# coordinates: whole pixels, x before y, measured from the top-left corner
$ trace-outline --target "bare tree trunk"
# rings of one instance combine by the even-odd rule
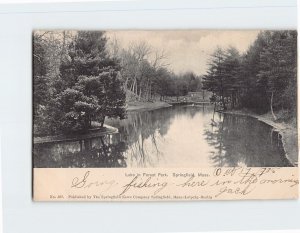
[[[141,99],[141,95],[142,91],[140,86],[139,91],[139,97],[138,98],[140,102]]]
[[[274,120],[277,120],[277,118],[274,113],[273,108],[273,101],[274,93],[272,90],[271,95],[270,106],[272,117],[273,115]]]
[[[125,90],[128,90],[128,86],[127,88],[128,82],[128,77],[127,77],[124,83],[124,86]]]
[[[130,88],[130,91],[134,93],[135,82],[135,78]]]
[[[150,81],[149,89],[150,99],[152,99],[152,89],[151,91],[152,87],[151,83]]]
[[[103,119],[101,121],[101,128],[104,126],[105,116],[103,116]]]
[[[147,79],[147,81],[145,91],[145,97],[146,101],[149,101],[149,79]]]
[[[138,95],[138,91],[137,80],[135,83],[135,93],[137,97]]]

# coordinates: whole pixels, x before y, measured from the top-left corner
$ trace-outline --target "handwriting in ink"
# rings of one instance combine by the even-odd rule
[[[121,195],[125,194],[127,192],[132,188],[142,189],[145,188],[157,188],[154,192],[154,194],[156,194],[163,190],[168,184],[167,182],[154,182],[152,181],[152,177],[148,177],[145,181],[141,180],[140,180],[139,176],[135,176],[129,183],[123,186],[123,188],[124,188],[120,194]],[[139,182],[138,180],[139,177]]]

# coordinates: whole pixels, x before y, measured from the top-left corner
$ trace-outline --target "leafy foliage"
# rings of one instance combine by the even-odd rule
[[[93,120],[100,122],[103,127],[105,117],[118,117],[123,119],[125,116],[125,95],[122,82],[118,76],[119,68],[119,64],[114,60],[109,57],[106,51],[106,39],[103,32],[84,31],[80,31],[71,40],[61,53],[61,59],[59,63],[59,74],[56,76],[52,74],[50,79],[41,79],[39,75],[34,75],[34,89],[38,91],[34,93],[35,103],[44,109],[43,114],[36,112],[34,117],[38,120],[37,125],[42,126],[38,123],[43,120],[45,127],[39,127],[42,133],[48,133],[47,128],[50,132],[61,132],[66,133],[87,131],[90,127]],[[46,66],[46,63],[41,64],[34,60],[34,64],[39,68],[42,64]],[[43,70],[46,76],[47,72],[51,73],[54,71],[46,68]],[[43,97],[48,94],[48,101]],[[46,93],[51,89],[51,94]],[[38,44],[35,39],[34,44]],[[39,101],[40,99],[45,101]]]
[[[260,33],[255,41],[245,54],[240,55],[235,48],[230,48],[225,51],[219,48],[215,52],[212,57],[208,72],[203,79],[203,88],[214,93],[214,100],[221,105],[223,109],[227,109],[229,103],[232,108],[237,107],[245,107],[260,113],[271,111],[275,117],[273,110],[285,110],[295,117],[296,109],[296,91],[297,83],[296,79],[297,35],[297,31],[264,31]]]

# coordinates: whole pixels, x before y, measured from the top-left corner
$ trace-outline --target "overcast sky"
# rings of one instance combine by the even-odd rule
[[[127,48],[131,42],[137,43],[141,41],[145,41],[154,48],[160,51],[165,50],[168,57],[169,68],[176,73],[188,71],[192,71],[199,75],[206,73],[208,60],[210,55],[217,47],[226,48],[231,45],[237,48],[241,53],[245,52],[254,41],[259,31],[255,30],[244,31],[198,30],[187,30],[185,31],[108,31],[107,34],[108,38],[115,38],[118,40],[120,47]]]

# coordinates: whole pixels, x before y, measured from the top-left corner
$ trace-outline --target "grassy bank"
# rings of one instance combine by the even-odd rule
[[[273,127],[282,137],[283,144],[285,152],[287,157],[293,165],[297,166],[298,164],[298,143],[297,126],[296,119],[283,120],[285,119],[280,118],[280,116],[278,120],[274,120],[274,119],[271,114],[272,113],[268,113],[261,115],[251,112],[247,110],[230,110],[223,113],[230,114],[240,115],[254,117],[260,121],[265,123]],[[280,115],[280,113],[277,114]]]
[[[153,110],[163,108],[170,107],[171,105],[165,102],[160,101],[152,102],[144,102],[136,101],[134,102],[129,102],[127,107],[127,111],[142,111]]]

